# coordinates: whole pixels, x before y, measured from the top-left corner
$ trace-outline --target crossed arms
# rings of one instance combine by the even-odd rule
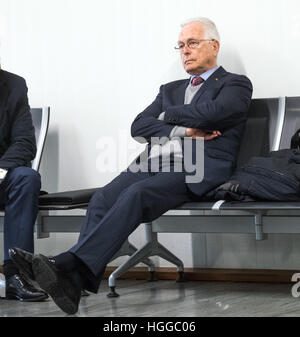
[[[165,86],[160,86],[160,91],[153,103],[137,116],[132,124],[131,131],[132,137],[144,137],[149,143],[152,137],[169,137],[175,125],[186,128],[185,135],[192,138],[203,137],[207,140],[214,138],[221,134],[223,130],[233,127],[244,121],[251,101],[252,91],[252,86],[247,77],[239,75],[231,75],[229,79],[224,81],[223,85],[215,89],[211,99],[195,101],[190,104],[186,104],[163,107],[163,101]],[[157,119],[164,110],[164,120]]]

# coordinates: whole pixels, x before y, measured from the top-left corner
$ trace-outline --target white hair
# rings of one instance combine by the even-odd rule
[[[205,38],[208,39],[212,39],[216,40],[220,42],[220,36],[218,32],[217,28],[214,22],[211,20],[207,18],[203,17],[196,17],[198,18],[193,18],[188,20],[181,24],[181,26],[182,28],[187,25],[193,22],[198,22],[203,24],[205,28]]]

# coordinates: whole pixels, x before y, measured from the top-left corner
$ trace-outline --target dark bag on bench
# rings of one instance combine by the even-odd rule
[[[229,181],[215,189],[213,193],[215,199],[219,200],[234,201],[255,201],[259,200],[280,201],[300,201],[300,136],[300,130],[298,130],[291,139],[291,149],[287,149],[270,152],[269,157],[253,157],[241,168],[236,170]]]

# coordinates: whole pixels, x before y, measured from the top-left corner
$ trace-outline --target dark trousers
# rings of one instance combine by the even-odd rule
[[[153,221],[168,210],[177,206],[183,203],[191,200],[191,195],[185,183],[185,174],[172,172],[168,173],[135,173],[129,172],[123,172],[110,183],[96,191],[91,200],[88,207],[86,219],[81,231],[77,244],[68,251],[74,254],[88,267],[89,273],[85,273],[85,289],[95,292],[97,291],[106,266],[109,261],[120,248],[129,235],[142,223]]]
[[[4,227],[4,260],[9,260],[8,248],[18,247],[28,251],[33,252],[34,248],[34,239],[33,235],[34,231],[34,225],[36,220],[38,209],[38,200],[41,183],[40,174],[28,167],[19,167],[10,171],[5,179],[0,186],[0,204],[5,206]]]

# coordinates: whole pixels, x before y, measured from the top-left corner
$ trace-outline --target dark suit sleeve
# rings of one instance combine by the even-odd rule
[[[251,101],[252,91],[252,85],[247,77],[239,75],[231,75],[229,79],[225,81],[215,98],[207,101],[201,100],[191,104],[168,107],[165,114],[165,121],[171,124],[179,125],[190,128],[194,128],[206,130],[224,130],[232,127],[244,121]]]
[[[162,109],[162,96],[161,94],[162,86],[159,93],[153,103],[147,107],[144,111],[137,116],[133,122],[131,128],[131,133],[132,137],[140,137],[144,138],[148,142],[150,142],[151,137],[169,137],[170,134],[174,126],[169,124],[162,120],[158,120],[159,115],[163,112]]]
[[[34,158],[36,154],[36,148],[35,133],[32,121],[29,104],[28,106],[27,87],[25,81],[21,80],[13,89],[11,95],[13,96],[12,100],[16,100],[13,105],[13,109],[12,114],[14,117],[12,121],[10,133],[10,145],[0,159],[0,168],[9,169],[29,164]]]

